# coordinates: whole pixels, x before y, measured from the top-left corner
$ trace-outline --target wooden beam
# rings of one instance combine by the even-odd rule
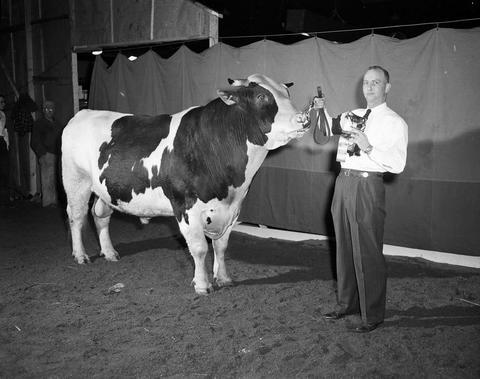
[[[219,37],[219,20],[217,16],[210,13],[208,13],[209,25],[209,47],[211,47],[218,43]]]
[[[78,72],[78,56],[76,52],[72,48],[71,59],[71,77],[73,106],[73,114],[75,115],[79,110],[79,95]],[[69,0],[70,12],[70,36],[71,44],[73,43],[75,34],[76,26],[76,19],[75,0]]]
[[[26,61],[27,69],[27,74],[28,92],[31,98],[35,99],[34,87],[33,80],[33,53],[32,36],[31,13],[31,0],[24,0],[25,20],[26,53],[27,63]],[[37,169],[36,171],[37,163],[36,157],[31,149],[29,149],[30,157],[29,157],[30,180],[29,193],[33,195],[38,192],[37,189]]]
[[[41,19],[33,20],[31,21],[31,25],[47,23],[54,21],[69,19],[69,15],[68,14],[64,14],[64,15],[55,16],[51,17],[39,18]]]
[[[192,38],[180,40],[177,39],[169,40],[160,39],[156,40],[141,40],[133,42],[114,43],[110,44],[106,43],[105,44],[85,45],[81,45],[73,46],[73,51],[80,53],[90,52],[94,50],[116,49],[138,47],[151,47],[164,45],[181,44],[196,41],[206,40],[209,37],[202,37],[198,38]]]
[[[70,77],[62,76],[42,75],[34,75],[33,78],[34,82],[37,83],[41,84],[46,83],[70,83]]]
[[[0,66],[2,67],[4,74],[12,89],[15,94],[16,98],[20,97],[19,96],[19,92],[15,85],[15,84],[8,71],[7,68],[4,63],[2,58],[0,56]]]
[[[79,95],[78,74],[77,53],[73,52],[71,54],[72,79],[73,101],[73,110],[74,116],[79,110]]]
[[[70,17],[67,15],[60,15],[60,16],[44,18],[39,19],[31,21],[30,20],[30,25],[34,25],[47,23],[60,20],[68,19]],[[7,26],[0,28],[0,33],[12,33],[25,30],[25,23],[21,24],[18,24]]]
[[[7,33],[12,33],[25,30],[25,24],[15,24],[17,25],[13,25],[0,28],[0,34]]]

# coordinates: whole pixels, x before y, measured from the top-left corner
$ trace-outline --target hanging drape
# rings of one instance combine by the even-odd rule
[[[409,126],[409,141],[407,165],[403,174],[387,178],[387,210],[385,243],[401,246],[462,254],[480,255],[480,171],[477,151],[480,141],[480,28],[461,30],[439,28],[429,31],[415,38],[402,41],[379,35],[369,35],[351,43],[339,44],[314,37],[289,46],[265,40],[239,48],[220,43],[198,55],[183,46],[170,59],[163,59],[151,50],[132,63],[120,54],[109,68],[100,57],[96,61],[90,89],[89,107],[142,114],[174,113],[190,106],[203,104],[216,97],[216,89],[227,85],[227,78],[242,78],[254,73],[263,73],[280,82],[295,82],[290,91],[293,101],[301,110],[316,93],[316,86],[321,85],[326,98],[328,112],[332,115],[364,105],[361,89],[361,77],[369,65],[381,65],[390,72],[392,87],[387,100],[389,106],[402,116]],[[330,235],[334,234],[329,210],[337,165],[335,161],[336,139],[324,145],[316,145],[310,132],[303,138],[270,153],[255,178],[242,209],[240,220],[291,230]]]

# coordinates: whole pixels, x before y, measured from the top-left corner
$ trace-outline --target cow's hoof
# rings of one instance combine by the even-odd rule
[[[115,251],[110,251],[105,253],[101,252],[100,255],[102,256],[108,261],[115,262],[119,261],[120,257],[118,253]]]
[[[78,256],[74,254],[72,254],[74,257],[75,261],[79,264],[87,264],[91,263],[90,259],[89,259],[88,255],[84,254]]]
[[[194,287],[196,294],[204,296],[206,296],[213,292],[213,287],[209,282],[207,287],[198,287],[192,279],[192,284]]]
[[[235,286],[235,283],[230,279],[222,279],[214,278],[214,287],[219,288],[227,287],[231,287]]]
[[[207,296],[214,291],[210,288],[195,288],[195,291],[197,295],[203,296]]]

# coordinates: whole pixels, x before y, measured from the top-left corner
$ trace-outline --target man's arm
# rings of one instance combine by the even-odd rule
[[[408,139],[408,127],[402,118],[392,118],[386,126],[385,125],[387,139],[374,145],[369,154],[370,159],[379,164],[391,173],[398,174],[404,170],[406,163]]]
[[[47,152],[44,146],[42,139],[42,129],[43,127],[40,120],[36,122],[35,122],[32,129],[31,140],[30,145],[32,149],[38,158],[42,157]]]

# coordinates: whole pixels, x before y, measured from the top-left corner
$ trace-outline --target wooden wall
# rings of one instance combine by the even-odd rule
[[[65,123],[73,115],[71,69],[71,49],[69,15],[69,7],[67,2],[60,0],[23,0],[18,1],[1,1],[0,39],[0,91],[7,97],[7,116],[10,112],[20,94],[27,93],[40,108],[46,98],[55,101],[57,110],[56,115],[60,122]],[[11,154],[11,167],[15,191],[23,196],[32,195],[39,191],[39,184],[35,157],[29,148],[29,136],[20,136],[10,130]],[[38,111],[33,118],[40,117]]]
[[[88,62],[78,61],[77,49],[88,53],[97,46],[114,48],[118,47],[160,43],[168,41],[180,41],[209,38],[213,43],[218,41],[218,18],[222,16],[210,10],[201,4],[187,0],[138,0],[134,1],[118,0],[10,0],[0,2],[0,92],[7,97],[7,111],[11,109],[21,93],[28,93],[40,108],[45,99],[56,101],[56,118],[65,125],[78,109],[78,83],[88,86],[89,76]],[[14,173],[16,189],[24,195],[37,193],[39,187],[36,160],[29,148],[29,141],[24,138],[18,142],[14,134],[11,137],[16,147],[11,160]]]
[[[222,16],[197,3],[183,0],[144,0],[130,1],[108,0],[70,0],[70,6],[72,10],[72,27],[73,45],[77,47],[102,46],[119,44],[146,43],[153,41],[180,41],[207,38],[213,35],[218,41],[218,18]],[[212,32],[212,24],[217,26]]]

